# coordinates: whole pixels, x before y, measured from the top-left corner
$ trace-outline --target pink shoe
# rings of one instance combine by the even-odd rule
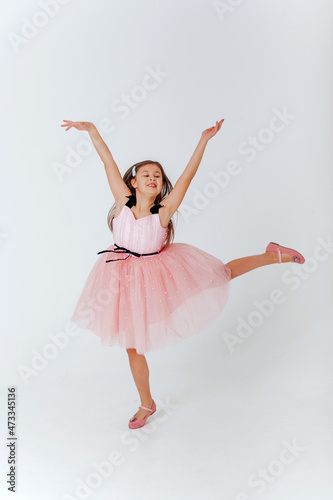
[[[139,428],[145,425],[147,418],[153,414],[156,410],[156,405],[154,401],[154,399],[151,408],[147,408],[143,406],[140,406],[139,408],[147,410],[150,412],[145,417],[141,419],[137,419],[136,417],[132,417],[129,422],[128,426],[130,427],[128,428],[134,429]]]
[[[289,255],[292,256],[293,261],[298,263],[303,264],[305,261],[304,257],[298,252],[294,250],[287,247],[280,246],[279,244],[272,242],[270,242],[266,248],[266,252],[269,251],[274,251],[278,252],[279,258],[279,263],[283,262],[282,261],[281,257],[281,253],[284,253]]]

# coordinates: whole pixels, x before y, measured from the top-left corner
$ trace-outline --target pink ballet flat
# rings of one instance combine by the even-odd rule
[[[292,256],[293,261],[297,263],[303,264],[305,261],[304,257],[298,252],[290,248],[281,246],[279,244],[272,242],[270,242],[266,248],[266,252],[269,251],[274,251],[278,252],[279,258],[279,263],[283,262],[282,261],[281,257],[281,253],[284,253],[289,255]]]
[[[130,427],[128,428],[134,429],[139,428],[145,425],[147,418],[153,414],[156,410],[156,405],[154,401],[154,399],[151,408],[147,408],[143,406],[139,406],[139,408],[147,410],[150,412],[145,417],[141,419],[137,419],[136,417],[132,417],[129,422],[128,426]]]

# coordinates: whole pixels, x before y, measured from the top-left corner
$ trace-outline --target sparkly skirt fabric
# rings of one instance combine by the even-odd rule
[[[196,247],[185,243],[173,243],[156,255],[139,257],[131,256],[125,259],[129,254],[104,253],[98,258],[86,280],[71,319],[77,326],[91,331],[100,337],[102,344],[111,346],[117,345],[123,348],[135,348],[138,354],[142,354],[159,349],[202,332],[218,318],[228,299],[231,276],[231,269],[219,259]],[[104,261],[116,258],[123,259],[107,263]],[[114,249],[115,245],[110,245],[107,249]]]

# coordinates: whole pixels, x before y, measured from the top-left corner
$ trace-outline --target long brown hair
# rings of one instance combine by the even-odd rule
[[[163,204],[163,198],[169,194],[173,188],[172,184],[165,172],[161,164],[157,161],[148,160],[144,160],[131,166],[124,174],[123,179],[126,184],[134,196],[136,195],[135,190],[130,181],[135,177],[132,174],[133,167],[135,167],[135,173],[137,173],[139,168],[144,165],[149,164],[156,164],[160,168],[162,175],[162,188],[160,193],[156,196],[155,200],[155,204],[159,203]],[[168,226],[168,230],[166,239],[163,248],[164,248],[172,243],[174,239],[174,225],[171,217]],[[114,203],[110,209],[107,216],[107,221],[109,229],[113,232],[113,221],[116,209],[116,203]]]

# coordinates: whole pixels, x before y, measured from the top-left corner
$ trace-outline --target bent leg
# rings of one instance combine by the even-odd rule
[[[278,256],[277,252],[268,251],[262,254],[254,255],[241,258],[237,259],[231,261],[227,264],[231,270],[231,279],[246,273],[256,268],[275,263],[278,263]],[[281,254],[282,262],[288,262],[292,261],[292,257],[287,254]]]
[[[126,349],[129,357],[129,361],[132,374],[137,388],[140,396],[141,404],[143,406],[150,408],[153,400],[150,392],[149,381],[149,370],[147,362],[145,356],[136,352],[136,349],[132,348],[130,349]],[[134,416],[137,418],[143,418],[149,413],[147,410],[139,409],[137,413]]]

